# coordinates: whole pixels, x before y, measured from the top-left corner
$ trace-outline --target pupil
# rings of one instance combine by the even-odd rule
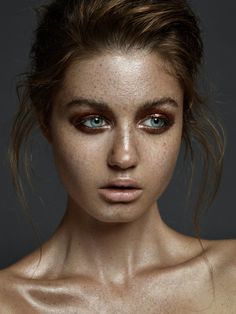
[[[95,124],[99,124],[100,122],[100,118],[96,118],[98,117],[94,118]]]
[[[154,120],[155,124],[160,125],[161,124],[162,126],[161,120],[158,118],[154,118]]]

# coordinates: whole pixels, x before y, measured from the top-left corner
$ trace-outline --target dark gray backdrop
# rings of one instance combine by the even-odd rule
[[[202,224],[202,237],[212,239],[236,238],[236,223],[235,190],[236,168],[235,162],[236,150],[235,136],[236,98],[235,91],[236,47],[235,31],[236,25],[235,18],[236,4],[235,0],[192,0],[192,5],[201,17],[205,46],[205,63],[204,76],[208,83],[209,101],[217,105],[226,130],[228,142],[225,159],[225,165],[221,187],[218,196]],[[10,180],[10,175],[6,154],[13,114],[17,107],[17,100],[15,91],[16,75],[26,70],[31,39],[32,30],[35,24],[35,19],[32,7],[42,2],[34,0],[11,0],[2,2],[0,14],[1,49],[0,54],[1,58],[0,87],[1,92],[0,141],[1,162],[0,167],[1,171],[0,184],[1,199],[0,226],[0,269],[13,263],[36,248],[37,244],[32,227],[25,217],[18,201]],[[59,181],[54,167],[50,149],[40,134],[35,133],[35,140],[33,146],[33,163],[36,175],[34,182],[36,193],[28,193],[33,219],[39,230],[43,241],[47,240],[53,233],[62,219],[66,204],[66,195]],[[184,187],[180,186],[183,179],[180,171],[178,176],[174,176],[173,181],[160,201],[161,213],[164,220],[172,227],[180,232],[190,235],[194,235],[191,220],[190,208],[184,207],[184,200],[181,196],[185,194]]]

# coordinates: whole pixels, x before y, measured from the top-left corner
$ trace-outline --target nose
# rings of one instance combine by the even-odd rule
[[[112,146],[110,151],[108,155],[108,165],[113,168],[124,169],[133,168],[137,166],[139,158],[138,153],[138,148],[136,143],[134,133],[133,135],[132,130],[127,129],[122,131],[122,130],[119,131],[114,134],[112,141]]]

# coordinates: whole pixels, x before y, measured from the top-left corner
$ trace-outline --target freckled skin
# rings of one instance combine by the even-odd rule
[[[56,164],[62,181],[74,202],[92,217],[101,222],[130,222],[135,220],[152,208],[170,180],[177,158],[180,146],[182,130],[182,111],[183,93],[177,81],[166,72],[160,60],[154,55],[130,54],[126,56],[112,55],[104,55],[79,64],[73,64],[68,71],[65,80],[65,89],[57,97],[52,123],[52,131],[53,148]],[[79,95],[88,98],[104,99],[110,106],[114,112],[116,120],[116,126],[96,135],[89,135],[78,131],[69,124],[67,116],[55,109],[62,103]],[[168,109],[175,114],[175,124],[166,132],[159,135],[151,134],[141,129],[134,119],[138,104],[150,99],[163,96],[173,97],[180,106],[176,109]],[[111,206],[100,199],[97,192],[98,187],[117,177],[130,177],[135,179],[145,190],[139,202],[126,206],[115,205]]]
[[[74,62],[66,71],[63,85],[54,100],[50,132],[45,135],[50,143],[59,177],[68,195],[66,212],[60,225],[54,234],[43,246],[43,256],[38,268],[38,249],[0,274],[4,289],[0,289],[0,300],[1,310],[5,313],[135,313],[141,314],[174,313],[188,314],[192,310],[201,310],[212,305],[212,293],[209,272],[203,259],[200,245],[196,239],[179,233],[168,226],[159,215],[158,200],[170,182],[178,156],[181,144],[183,121],[183,92],[177,80],[172,76],[159,56],[142,51],[134,51],[124,55],[116,51],[111,53],[104,53],[82,62]],[[77,97],[94,99],[108,103],[113,116],[106,119],[106,125],[97,133],[87,133],[76,127],[71,121],[71,116],[81,114],[81,108],[65,109],[64,104]],[[141,103],[161,97],[168,97],[174,99],[178,106],[163,105],[162,111],[173,117],[173,123],[160,134],[151,133],[144,125],[150,118],[144,114],[140,122],[136,120],[136,114]],[[127,177],[136,180],[142,188],[142,195],[135,201],[128,203],[109,203],[100,197],[98,189],[112,180]],[[218,280],[216,299],[218,303],[202,313],[223,314],[224,299],[222,287],[230,280],[217,276]],[[203,244],[218,275],[217,269],[222,269],[222,260],[213,248],[217,241],[203,240]],[[223,242],[219,251],[226,250],[224,257],[232,251],[233,242]],[[225,258],[224,267],[227,261],[233,259]],[[34,279],[30,279],[34,273]]]

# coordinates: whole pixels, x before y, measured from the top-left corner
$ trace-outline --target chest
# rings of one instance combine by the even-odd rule
[[[199,286],[199,282],[192,282],[192,286],[183,281],[165,280],[150,278],[145,278],[145,280],[137,281],[125,286],[111,286],[103,287],[89,283],[72,284],[67,282],[45,283],[38,285],[28,285],[17,289],[14,294],[14,298],[11,298],[11,304],[9,304],[8,312],[13,314],[24,313],[61,313],[106,314],[114,313],[131,314],[135,313],[140,314],[155,314],[159,313],[166,314],[188,314],[195,310],[205,314],[218,314],[216,305],[213,302],[209,287],[209,285]]]

